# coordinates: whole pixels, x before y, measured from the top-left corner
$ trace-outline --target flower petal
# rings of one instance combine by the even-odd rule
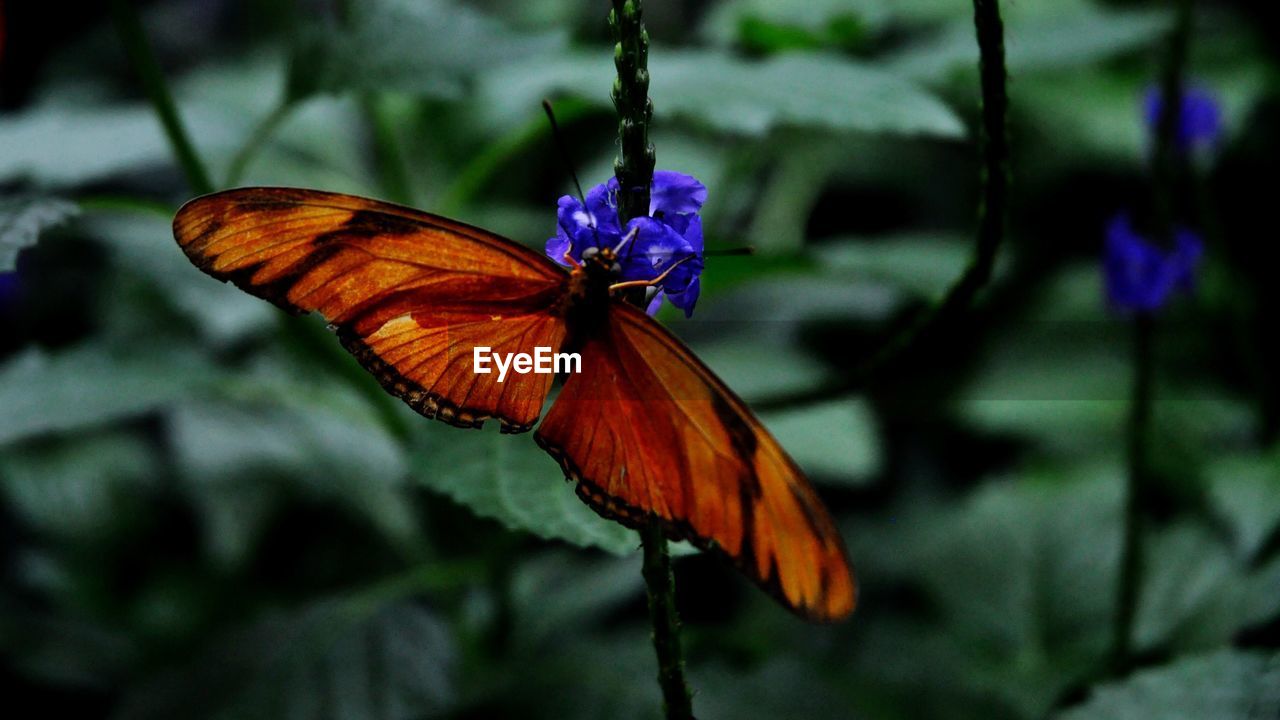
[[[664,215],[697,213],[706,201],[707,188],[693,176],[673,171],[658,170],[654,172],[650,195],[650,216],[657,216],[659,212]]]
[[[1104,267],[1107,294],[1111,305],[1121,310],[1153,311],[1165,306],[1175,290],[1188,290],[1192,287],[1195,267],[1198,263],[1203,247],[1198,237],[1186,230],[1178,230],[1176,239],[1177,247],[1167,252],[1156,246],[1135,231],[1128,216],[1120,215],[1109,223],[1107,231]]]
[[[655,316],[659,310],[666,294],[661,290],[657,290],[657,291],[648,302],[646,309],[646,313],[651,316]]]
[[[620,253],[620,260],[623,270],[623,280],[652,280],[681,258],[693,254],[692,249],[685,239],[664,223],[649,217],[632,218],[627,227],[627,232],[636,232],[636,236]]]
[[[665,292],[666,299],[670,301],[673,305],[683,310],[686,317],[691,317],[698,298],[700,293],[700,278],[696,278],[681,292],[675,293],[669,292]]]
[[[1213,146],[1222,135],[1223,125],[1220,105],[1215,97],[1205,89],[1196,87],[1186,87],[1182,94],[1175,133],[1175,142],[1179,150],[1191,151],[1201,147]],[[1154,135],[1158,130],[1165,105],[1161,88],[1152,86],[1145,94],[1143,115],[1150,132]]]

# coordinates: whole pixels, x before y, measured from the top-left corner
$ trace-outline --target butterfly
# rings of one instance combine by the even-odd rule
[[[319,312],[331,325],[343,346],[389,391],[424,416],[465,428],[479,428],[486,419],[497,420],[503,433],[522,433],[535,428],[555,376],[551,374],[512,374],[499,384],[496,375],[475,373],[473,348],[488,347],[492,353],[532,353],[538,347],[577,352],[581,371],[568,374],[557,397],[534,434],[534,440],[556,460],[582,500],[601,515],[637,529],[657,517],[668,536],[722,555],[786,606],[811,621],[836,621],[851,614],[857,590],[843,543],[827,511],[803,473],[742,401],[673,334],[617,292],[618,260],[608,248],[586,254],[568,270],[527,247],[484,230],[418,210],[355,196],[304,189],[252,187],[224,191],[190,200],[174,216],[174,237],[191,261],[203,271],[293,313]]]

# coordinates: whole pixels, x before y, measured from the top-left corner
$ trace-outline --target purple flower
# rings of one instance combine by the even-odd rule
[[[5,311],[11,305],[16,303],[21,294],[21,282],[17,271],[7,271],[5,272],[0,272],[0,312]]]
[[[1103,267],[1107,295],[1110,303],[1117,310],[1147,312],[1157,310],[1164,306],[1175,291],[1188,292],[1194,288],[1195,270],[1203,253],[1203,242],[1194,232],[1181,228],[1175,230],[1174,247],[1168,250],[1160,248],[1135,231],[1128,216],[1121,214],[1112,220],[1107,227]]]
[[[1223,128],[1221,109],[1216,98],[1205,89],[1187,86],[1183,91],[1181,98],[1181,106],[1174,139],[1176,147],[1183,152],[1192,152],[1213,146],[1220,138]],[[1144,119],[1153,137],[1158,131],[1160,121],[1164,111],[1164,102],[1161,88],[1153,87],[1146,92],[1144,100]]]
[[[586,194],[585,203],[571,196],[562,196],[558,202],[556,235],[546,242],[546,255],[564,265],[566,253],[579,263],[586,247],[617,248],[628,234],[635,234],[618,252],[622,271],[619,281],[654,280],[678,263],[658,284],[647,309],[650,314],[656,313],[664,298],[691,316],[700,291],[699,276],[703,269],[703,237],[701,220],[698,213],[706,199],[707,187],[691,176],[676,172],[659,170],[654,172],[648,216],[632,218],[624,228],[620,227],[617,202],[618,184],[616,177],[594,187]]]

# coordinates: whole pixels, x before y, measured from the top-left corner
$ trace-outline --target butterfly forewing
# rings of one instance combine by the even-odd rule
[[[672,535],[727,555],[738,567],[790,607],[812,620],[831,621],[848,616],[855,604],[855,587],[841,537],[809,482],[747,407],[663,327],[635,308],[615,302],[606,329],[583,343],[583,373],[570,377],[534,438],[558,460],[586,502],[603,514],[636,527],[654,514],[667,525]]]
[[[473,347],[488,346],[495,353],[534,352],[536,347],[561,348],[567,331],[562,315],[553,311],[562,296],[567,274],[541,255],[486,231],[408,208],[343,194],[276,188],[244,188],[201,197],[186,204],[174,219],[174,235],[191,260],[207,273],[294,312],[318,312],[338,330],[342,342],[392,392],[423,414],[463,426],[477,426],[487,417],[499,418],[506,430],[527,430],[536,422],[553,376],[545,374],[511,375],[501,383],[473,372]]]

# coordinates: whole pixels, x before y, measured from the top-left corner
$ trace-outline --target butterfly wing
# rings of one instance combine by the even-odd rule
[[[576,482],[579,496],[601,514],[637,528],[653,514],[665,523],[670,535],[722,553],[787,606],[812,620],[835,621],[853,612],[856,590],[843,543],[827,511],[803,474],[741,400],[667,330],[637,309],[616,300],[610,308],[608,323],[596,335],[583,339],[583,373],[570,376],[534,437]]]
[[[464,427],[477,427],[487,418],[498,418],[506,432],[526,431],[535,423],[553,378],[550,374],[509,374],[501,384],[496,375],[473,372],[473,347],[485,346],[495,353],[533,352],[538,346],[559,350],[567,332],[559,307],[568,274],[539,254],[489,232],[412,209],[343,194],[284,188],[242,188],[193,199],[181,208],[174,219],[174,236],[193,263],[207,273],[295,313],[318,312],[335,328],[343,344],[387,389],[422,414]]]

